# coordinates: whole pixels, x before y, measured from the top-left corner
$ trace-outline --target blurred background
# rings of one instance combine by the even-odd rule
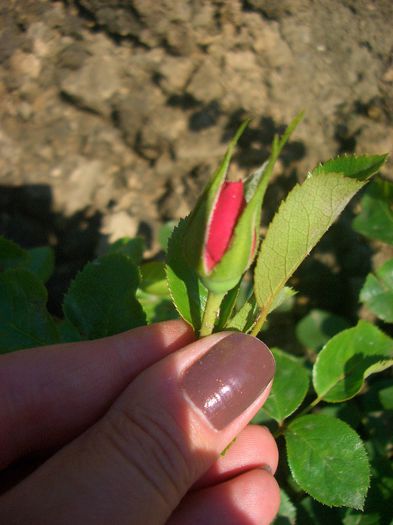
[[[0,8],[0,233],[28,248],[48,244],[56,249],[57,270],[50,282],[50,307],[55,313],[69,281],[87,260],[102,252],[106,244],[124,236],[142,235],[146,240],[149,258],[159,252],[158,229],[163,222],[185,216],[221,158],[231,135],[246,115],[253,120],[240,143],[232,169],[242,175],[259,165],[267,158],[272,137],[303,108],[307,115],[284,152],[267,195],[264,225],[268,222],[282,197],[319,162],[343,152],[383,153],[393,150],[393,3],[389,0],[209,0],[64,0],[6,0]],[[350,318],[356,316],[358,291],[377,257],[378,265],[392,255],[392,248],[377,241],[370,245],[350,228],[356,201],[299,271],[293,284],[299,291],[298,308],[317,306]],[[391,160],[382,173],[391,178]]]

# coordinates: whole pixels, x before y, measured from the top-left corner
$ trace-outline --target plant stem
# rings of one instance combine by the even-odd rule
[[[300,416],[301,416],[307,413],[318,404],[322,401],[322,397],[318,396],[297,415]]]
[[[209,291],[202,321],[202,325],[199,333],[200,337],[204,337],[211,334],[213,332],[220,306],[225,294],[215,294]]]
[[[278,423],[278,427],[273,433],[273,437],[276,439],[281,436],[285,434],[286,426],[286,425],[285,421],[282,421]]]
[[[266,320],[268,313],[267,307],[263,309],[261,309],[260,313],[254,326],[254,327],[251,332],[251,335],[257,337],[262,328],[264,323]]]

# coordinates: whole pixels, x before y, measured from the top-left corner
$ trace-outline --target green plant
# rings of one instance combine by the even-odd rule
[[[286,283],[354,195],[368,183],[385,161],[386,155],[360,156],[342,156],[319,165],[308,174],[304,182],[295,186],[279,208],[261,243],[258,234],[263,200],[276,160],[300,120],[301,114],[289,126],[282,137],[275,137],[269,160],[244,181],[229,181],[227,174],[233,150],[247,123],[241,126],[230,145],[224,159],[190,215],[175,227],[169,237],[167,227],[162,232],[163,247],[167,250],[166,261],[143,262],[143,240],[123,239],[111,246],[107,254],[88,264],[76,277],[64,298],[64,319],[54,319],[46,309],[47,294],[44,283],[53,268],[53,255],[49,249],[26,251],[10,241],[0,237],[0,351],[5,352],[55,342],[99,338],[147,323],[182,316],[201,337],[220,330],[237,330],[257,336],[264,327],[269,313],[293,302],[294,290]],[[362,319],[353,327],[345,320],[328,312],[314,310],[298,324],[297,336],[308,350],[301,358],[273,347],[277,370],[271,395],[254,422],[268,424],[281,443],[285,440],[289,471],[283,462],[280,474],[283,484],[282,508],[276,523],[294,523],[296,512],[301,523],[321,523],[319,502],[330,507],[347,507],[354,510],[330,510],[328,515],[345,523],[385,523],[373,506],[370,511],[381,521],[358,521],[370,484],[370,458],[373,475],[370,494],[378,493],[385,502],[392,495],[391,470],[384,464],[387,442],[376,422],[373,410],[362,409],[365,419],[355,417],[359,407],[376,387],[379,401],[377,412],[392,409],[392,387],[380,382],[366,390],[365,381],[370,375],[383,371],[393,364],[393,340],[379,327]],[[363,212],[355,219],[355,228],[366,234],[378,232],[377,238],[393,243],[385,222],[392,224],[391,185],[377,180],[362,198]],[[393,322],[393,270],[391,260],[366,279],[359,299],[384,322]],[[356,431],[360,427],[365,443]],[[386,471],[377,470],[382,462]]]

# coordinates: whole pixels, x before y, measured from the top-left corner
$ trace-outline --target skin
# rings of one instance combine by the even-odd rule
[[[10,525],[83,524],[201,525],[221,522],[227,525],[259,525],[271,523],[279,507],[279,489],[273,476],[277,467],[278,453],[274,439],[266,428],[247,424],[268,396],[269,388],[242,414],[220,432],[213,429],[202,415],[189,404],[179,392],[178,382],[182,371],[228,333],[216,334],[195,342],[190,328],[181,321],[168,321],[99,340],[30,349],[0,356],[0,494],[0,522]],[[236,436],[235,441],[223,458],[220,453]]]

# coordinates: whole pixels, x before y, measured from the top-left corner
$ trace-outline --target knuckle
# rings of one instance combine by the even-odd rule
[[[189,469],[182,437],[182,433],[176,420],[167,414],[163,417],[153,411],[149,411],[139,406],[133,406],[132,409],[118,409],[109,420],[109,425],[106,431],[112,447],[132,469],[137,471],[140,477],[152,487],[161,499],[168,503],[172,501],[176,504],[191,484]]]

